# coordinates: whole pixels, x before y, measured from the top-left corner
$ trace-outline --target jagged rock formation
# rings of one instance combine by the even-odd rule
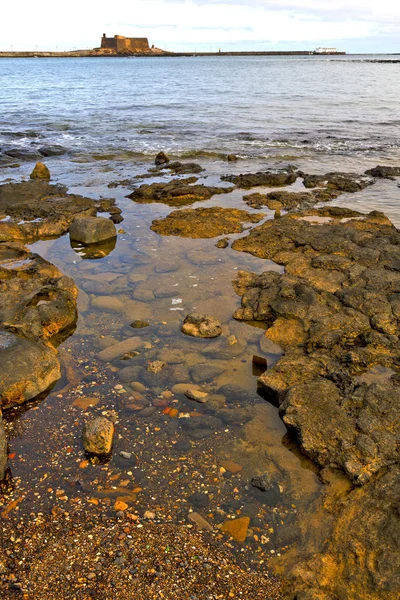
[[[284,598],[332,600],[337,598],[358,599],[397,598],[399,587],[397,557],[399,553],[400,523],[397,500],[400,489],[399,453],[400,393],[400,234],[383,214],[375,212],[365,215],[352,210],[333,207],[298,213],[270,221],[252,230],[248,236],[235,241],[232,247],[285,265],[285,273],[267,272],[259,275],[242,272],[234,285],[242,298],[241,306],[234,315],[239,320],[264,322],[267,328],[264,336],[283,347],[284,354],[273,367],[259,378],[260,391],[265,397],[278,404],[284,422],[298,440],[302,450],[322,468],[323,477],[328,480],[341,472],[349,483],[345,491],[325,500],[326,507],[333,516],[327,536],[314,551],[315,555],[293,565],[291,573],[292,584]],[[309,529],[306,548],[313,536]]]

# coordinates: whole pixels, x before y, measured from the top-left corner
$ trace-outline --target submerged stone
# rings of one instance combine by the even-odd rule
[[[218,320],[211,316],[195,313],[191,313],[186,316],[181,328],[182,332],[192,337],[211,338],[215,338],[221,335],[222,331],[221,325]]]
[[[244,542],[246,539],[250,522],[250,517],[242,517],[240,518],[226,521],[222,526],[221,531],[229,536],[238,542]]]

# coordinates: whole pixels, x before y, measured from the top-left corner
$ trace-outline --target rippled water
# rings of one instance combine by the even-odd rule
[[[245,156],[264,157],[285,152],[306,155],[310,152],[351,154],[367,152],[398,156],[400,144],[399,126],[400,64],[354,62],[351,58],[297,57],[195,57],[138,59],[121,58],[87,59],[0,59],[1,145],[22,145],[33,147],[45,143],[60,143],[71,151],[153,152],[160,147],[177,152],[207,151],[219,153],[233,151]],[[29,132],[27,137],[15,138],[17,132]]]

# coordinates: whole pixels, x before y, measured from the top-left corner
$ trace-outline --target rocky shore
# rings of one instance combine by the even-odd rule
[[[121,257],[121,271],[88,271],[79,287],[53,264],[24,245],[69,234],[69,243],[82,259],[107,257],[128,232],[113,225],[123,220],[115,199],[93,199],[69,193],[66,187],[41,179],[0,185],[0,404],[6,424],[0,419],[0,478],[5,478],[1,527],[4,541],[0,567],[1,593],[48,598],[171,597],[199,598],[284,598],[288,600],[393,599],[398,598],[399,470],[400,343],[400,233],[382,213],[325,205],[345,193],[357,195],[381,178],[396,179],[400,169],[379,166],[362,174],[331,172],[321,175],[307,174],[293,166],[254,173],[224,175],[215,186],[199,180],[203,167],[194,163],[172,162],[161,156],[142,178],[171,178],[146,184],[133,178],[127,185],[132,206],[173,207],[172,212],[157,212],[149,230],[166,239],[202,240],[231,235],[207,247],[187,250],[187,277],[196,290],[199,273],[219,267],[216,291],[206,290],[194,297],[193,310],[181,313],[180,266],[166,256],[158,263],[148,254]],[[49,440],[65,450],[58,460],[68,491],[53,489],[53,460],[35,467],[42,472],[36,499],[22,482],[13,483],[7,463],[7,431],[13,431],[11,411],[45,395],[62,377],[58,347],[75,329],[79,308],[82,343],[71,352],[82,367],[63,354],[64,383],[57,390],[59,407],[52,409],[60,430],[43,423]],[[271,444],[265,434],[268,406],[277,406],[286,428],[294,462],[304,462],[308,489],[299,487],[299,464],[287,471],[280,456],[281,434]],[[231,289],[220,289],[226,253],[244,261],[247,254],[266,261],[258,272],[240,269]],[[247,362],[258,375],[258,391],[270,404],[258,404],[239,377]],[[190,492],[190,513],[176,499],[168,506],[167,490],[177,483]],[[92,416],[102,420],[109,439],[101,446],[91,446],[90,431],[99,439],[99,420],[91,430]],[[164,300],[170,302],[170,322],[154,318],[151,306]],[[151,478],[157,482],[146,498],[151,508],[144,512],[138,499]],[[240,193],[248,211],[228,203]],[[164,505],[152,511],[151,499],[162,493]],[[37,498],[48,494],[54,500],[40,510]],[[95,352],[84,345],[97,329]],[[230,448],[241,427],[248,437]],[[255,211],[265,207],[275,213],[275,218]],[[195,482],[208,481],[205,490],[192,488]],[[19,507],[31,503],[32,519]],[[240,560],[240,547],[255,559]],[[170,451],[171,470],[161,466]],[[86,268],[70,263],[74,274]],[[172,513],[179,513],[179,523],[172,524]],[[138,469],[138,454],[147,468]],[[185,208],[200,201],[207,206]],[[233,319],[224,320],[226,307]]]

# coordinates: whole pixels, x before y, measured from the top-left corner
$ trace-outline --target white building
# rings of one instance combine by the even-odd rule
[[[337,49],[335,48],[327,48],[319,47],[313,52],[316,54],[328,54],[337,53]]]

